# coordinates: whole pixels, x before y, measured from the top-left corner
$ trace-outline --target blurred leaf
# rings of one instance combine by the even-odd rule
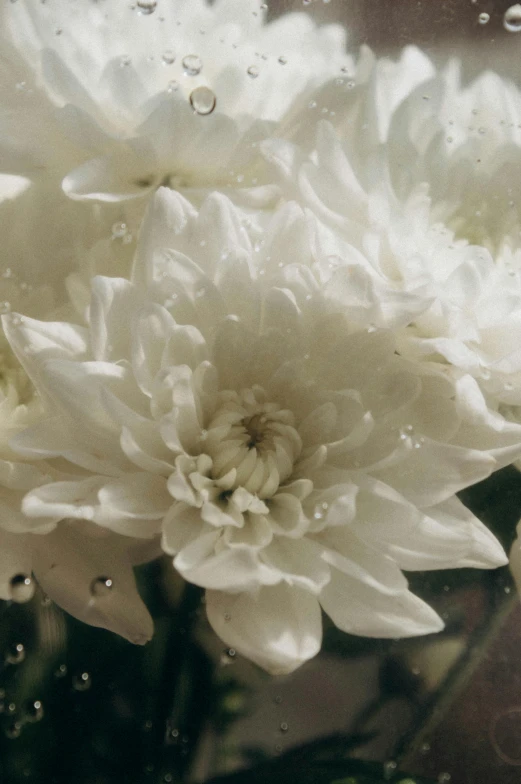
[[[387,763],[382,764],[347,758],[337,759],[323,758],[326,751],[333,756],[337,753],[345,753],[368,739],[366,736],[345,736],[337,735],[297,748],[276,759],[239,772],[210,779],[207,784],[286,784],[290,781],[294,784],[434,784],[431,780],[397,771]]]

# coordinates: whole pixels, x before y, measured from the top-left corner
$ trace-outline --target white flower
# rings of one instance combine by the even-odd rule
[[[63,322],[47,323],[19,317],[3,317],[8,339],[48,406],[48,419],[16,436],[11,445],[27,458],[68,460],[71,477],[30,490],[22,506],[29,520],[49,515],[90,521],[115,534],[154,540],[161,536],[164,550],[174,555],[174,566],[188,580],[206,588],[207,617],[223,640],[271,672],[289,672],[320,650],[322,607],[342,630],[372,636],[410,636],[439,630],[443,624],[435,612],[409,591],[401,569],[431,569],[464,566],[494,567],[505,561],[497,540],[453,495],[521,454],[521,430],[489,411],[471,377],[454,379],[426,363],[406,361],[395,352],[395,338],[389,329],[358,329],[347,304],[331,301],[321,283],[330,262],[320,249],[315,223],[292,203],[269,215],[246,216],[221,195],[210,195],[198,213],[179,194],[161,188],[143,226],[132,279],[94,278],[89,330]]]
[[[396,110],[390,124],[387,140],[387,152],[393,183],[401,197],[406,197],[418,183],[428,183],[435,218],[454,230],[457,237],[482,245],[496,253],[509,235],[518,242],[521,225],[520,201],[521,189],[516,173],[521,159],[521,99],[516,84],[491,71],[485,71],[468,84],[463,86],[460,60],[452,60],[445,68],[410,94]]]
[[[296,191],[329,231],[323,230],[321,242],[329,249],[333,268],[327,286],[331,298],[348,297],[353,308],[356,304],[359,324],[402,328],[397,337],[400,352],[406,356],[449,364],[476,378],[492,406],[521,404],[521,281],[518,271],[518,253],[505,244],[500,258],[495,261],[487,248],[471,245],[439,221],[426,183],[416,186],[404,201],[399,199],[391,181],[386,148],[367,157],[359,155],[356,147],[340,139],[330,124],[325,122],[318,125],[314,154],[307,156],[297,146],[278,140],[265,142],[262,149],[278,168],[287,191],[292,195]],[[464,203],[466,195],[462,192],[459,202]]]
[[[269,134],[273,123],[281,118],[296,97],[352,63],[344,53],[345,32],[338,26],[317,27],[306,14],[289,14],[268,24],[258,3],[251,0],[221,0],[211,6],[204,0],[159,0],[152,14],[125,3],[102,4],[61,1],[45,4],[21,1],[3,6],[5,69],[2,126],[2,161],[15,173],[32,173],[40,167],[62,172],[64,191],[74,199],[120,200],[147,194],[161,183],[175,187],[209,185],[255,185],[259,180],[257,142]],[[33,134],[31,116],[38,125],[38,137]]]

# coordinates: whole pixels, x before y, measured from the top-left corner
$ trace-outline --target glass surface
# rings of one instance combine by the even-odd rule
[[[109,631],[88,626],[65,613],[39,589],[28,603],[0,603],[0,650],[5,658],[0,673],[0,780],[6,784],[134,784],[182,782],[333,784],[375,784],[379,782],[458,784],[515,784],[521,777],[521,610],[510,568],[406,572],[412,590],[436,610],[446,624],[441,633],[407,639],[370,639],[341,632],[324,616],[324,637],[321,652],[290,675],[270,676],[219,640],[207,622],[201,589],[185,583],[174,573],[169,556],[137,567],[139,590],[153,616],[156,634],[145,647],[134,646]],[[268,0],[268,20],[298,9],[319,24],[334,22],[346,27],[348,55],[356,56],[361,46],[369,46],[377,55],[397,60],[408,45],[420,46],[440,69],[452,58],[459,58],[466,85],[488,68],[519,85],[519,51],[521,36],[505,28],[504,13],[513,3],[482,0]],[[521,474],[511,465],[460,493],[460,498],[496,535],[508,553],[521,512]],[[212,96],[201,94],[190,99],[196,113],[213,113]],[[138,230],[127,205],[121,232]],[[338,111],[346,94],[324,108]],[[477,218],[475,232],[479,234],[487,217]],[[502,198],[505,187],[499,179],[494,185]],[[102,0],[108,12],[118,0]],[[263,69],[261,58],[250,67]],[[338,79],[351,78],[339,69]]]

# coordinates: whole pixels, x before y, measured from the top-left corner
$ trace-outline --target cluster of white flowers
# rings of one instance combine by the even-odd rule
[[[74,616],[143,644],[153,633],[152,620],[136,589],[132,566],[167,552],[184,579],[205,589],[208,620],[222,640],[272,673],[289,673],[321,649],[322,610],[345,632],[382,638],[436,633],[444,626],[436,612],[410,591],[402,569],[493,568],[508,562],[498,541],[455,495],[521,457],[521,204],[515,163],[521,155],[521,97],[515,87],[488,71],[463,87],[457,61],[437,70],[421,51],[407,47],[396,62],[363,49],[357,60],[345,53],[344,32],[337,26],[317,27],[304,12],[268,21],[266,7],[255,0],[138,0],[134,3],[11,0],[0,11],[0,158],[3,226],[0,292],[3,329],[0,366],[0,599],[28,599],[32,574],[47,594]]]

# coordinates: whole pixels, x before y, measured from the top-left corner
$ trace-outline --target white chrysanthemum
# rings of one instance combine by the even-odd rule
[[[476,379],[492,404],[521,405],[521,280],[518,270],[518,252],[505,244],[502,256],[495,260],[487,249],[456,238],[452,230],[438,221],[427,183],[416,186],[404,201],[399,199],[390,179],[387,157],[380,152],[361,158],[355,145],[340,139],[328,122],[318,126],[314,155],[307,156],[296,146],[280,140],[267,141],[262,146],[269,159],[276,164],[289,193],[297,192],[326,228],[322,234],[323,246],[328,247],[335,269],[328,284],[331,298],[348,297],[352,307],[356,305],[360,325],[403,327],[398,336],[398,346],[403,355],[452,365]]]
[[[265,13],[253,0],[221,0],[211,6],[204,0],[160,0],[148,15],[140,5],[71,2],[67,0],[44,4],[21,1],[4,6],[5,51],[2,103],[10,109],[1,116],[3,166],[19,174],[42,166],[63,172],[65,192],[75,199],[121,200],[147,193],[161,183],[182,186],[255,184],[258,178],[253,161],[259,162],[256,143],[269,134],[273,121],[278,121],[296,97],[352,63],[344,53],[345,33],[340,26],[317,27],[306,14],[290,14],[266,24]],[[40,129],[37,137],[33,134],[31,116]]]
[[[87,623],[107,628],[140,645],[151,639],[153,629],[152,620],[137,592],[132,572],[132,565],[155,555],[144,554],[141,542],[102,530],[83,521],[81,526],[74,521],[60,521],[62,516],[48,516],[40,519],[28,518],[21,510],[22,499],[29,490],[59,479],[70,478],[50,462],[25,460],[13,452],[8,443],[18,433],[42,420],[44,411],[39,397],[2,336],[0,359],[0,600],[27,601],[32,595],[31,573],[33,573],[48,596],[64,609]]]
[[[49,418],[15,438],[12,446],[27,458],[68,460],[72,477],[33,489],[24,498],[23,509],[30,520],[47,515],[87,520],[117,534],[154,540],[161,535],[164,549],[175,556],[174,565],[186,579],[206,588],[208,618],[224,641],[272,672],[289,672],[318,651],[321,638],[320,606],[345,631],[372,636],[409,636],[440,630],[442,623],[434,611],[408,591],[401,569],[430,569],[463,566],[493,567],[505,561],[499,544],[453,494],[520,455],[521,429],[490,413],[471,377],[455,379],[427,364],[405,360],[396,353],[394,336],[388,329],[359,329],[348,305],[329,298],[322,282],[331,274],[329,257],[322,253],[314,222],[292,203],[271,216],[245,216],[220,194],[210,195],[198,213],[177,193],[161,188],[144,224],[132,279],[94,278],[89,329],[62,322],[46,323],[19,317],[3,317],[11,344],[46,403]]]
[[[418,183],[428,182],[434,216],[454,231],[457,237],[482,245],[496,252],[510,235],[519,246],[521,187],[516,173],[521,161],[521,100],[518,87],[510,81],[491,71],[485,71],[467,85],[462,84],[461,63],[455,59],[432,79],[411,92],[396,110],[390,123],[387,139],[387,154],[394,186],[401,197],[406,197]]]

